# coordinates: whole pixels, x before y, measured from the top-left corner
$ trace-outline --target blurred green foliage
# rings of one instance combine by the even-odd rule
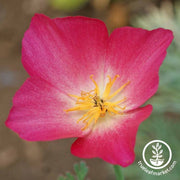
[[[123,168],[123,171],[127,179],[140,180],[179,180],[180,164],[178,163],[177,163],[172,171],[165,175],[160,176],[156,176],[150,175],[146,173],[138,166],[137,162],[141,160],[142,161],[143,161],[142,156],[142,152],[145,145],[146,144],[150,141],[156,139],[162,140],[166,142],[170,146],[173,155],[170,163],[171,165],[173,161],[179,161],[180,157],[180,153],[179,149],[180,145],[179,138],[179,123],[175,122],[173,122],[171,118],[168,118],[164,116],[160,113],[153,112],[153,113],[150,118],[142,123],[140,127],[138,132],[135,151],[136,155],[136,160],[134,164],[126,168]],[[165,168],[161,170],[165,170],[167,168]]]
[[[86,162],[80,162],[79,164],[75,164],[74,167],[75,175],[73,175],[69,172],[66,173],[66,177],[62,176],[60,176],[58,180],[85,180],[85,178],[88,172],[88,168],[85,163]]]
[[[162,140],[168,143],[172,150],[173,156],[171,163],[180,159],[180,135],[179,131],[180,107],[180,80],[179,76],[180,60],[180,4],[176,4],[174,7],[170,2],[164,1],[160,8],[153,6],[149,8],[149,12],[145,15],[138,15],[132,18],[132,23],[135,27],[139,27],[151,30],[160,27],[172,30],[174,34],[174,38],[173,42],[169,48],[167,54],[166,58],[162,65],[160,69],[160,79],[159,88],[157,92],[146,104],[152,104],[154,108],[151,116],[144,122],[141,125],[138,132],[136,146],[135,150],[136,154],[136,163],[135,163],[124,170],[125,176],[130,179],[137,180],[179,180],[180,165],[177,163],[172,171],[165,175],[156,177],[158,176],[149,175],[141,170],[138,166],[137,162],[142,159],[142,151],[145,145],[150,141],[156,139]]]
[[[87,3],[88,0],[50,0],[51,5],[56,9],[59,9],[60,10],[69,12],[77,10]]]
[[[164,28],[172,30],[174,34],[174,39],[172,44],[169,48],[168,51],[167,56],[160,69],[160,79],[159,88],[157,94],[148,101],[148,103],[153,104],[154,108],[154,111],[161,112],[162,114],[166,112],[170,112],[177,113],[179,114],[180,110],[180,80],[179,76],[180,60],[180,4],[176,4],[173,8],[173,6],[170,2],[166,1],[160,6],[159,10],[156,6],[151,7],[149,13],[146,15],[138,16],[132,19],[132,24],[137,27],[141,27],[147,29],[153,29],[161,27]]]

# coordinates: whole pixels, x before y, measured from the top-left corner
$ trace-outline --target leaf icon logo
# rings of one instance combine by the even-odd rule
[[[153,169],[161,169],[167,166],[170,162],[172,158],[172,152],[170,146],[165,142],[161,140],[153,140],[149,142],[144,146],[142,153],[142,156],[144,161],[147,166]]]
[[[152,154],[153,154],[151,159],[150,160],[151,164],[154,166],[160,166],[164,163],[164,159],[162,159],[163,157],[163,149],[161,149],[162,147],[163,146],[158,143],[160,142],[157,142],[156,145],[152,145]]]

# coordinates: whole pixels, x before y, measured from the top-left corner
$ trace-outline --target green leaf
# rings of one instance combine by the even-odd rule
[[[74,166],[75,176],[73,175],[69,172],[67,172],[65,178],[64,176],[60,176],[58,180],[85,180],[85,178],[88,172],[88,167],[87,167],[85,162],[80,162],[79,164],[75,164]]]
[[[65,180],[65,178],[61,176],[61,178],[60,176],[58,180]]]
[[[61,10],[68,12],[75,11],[79,9],[83,6],[89,1],[87,0],[49,0],[53,8]]]
[[[77,178],[79,180],[84,180],[84,179],[86,176],[88,171],[88,167],[86,166],[85,162],[80,162],[80,164],[75,164],[74,167],[74,171],[76,172]]]
[[[66,173],[67,179],[68,180],[75,180],[74,176],[72,175],[70,175],[72,174],[68,172]]]

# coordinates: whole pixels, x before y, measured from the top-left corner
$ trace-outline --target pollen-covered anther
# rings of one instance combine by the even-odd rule
[[[123,107],[119,105],[126,100],[126,97],[118,101],[114,102],[108,101],[110,100],[121,92],[130,82],[130,81],[124,84],[118,89],[113,93],[111,95],[111,89],[116,80],[119,76],[120,75],[116,75],[112,80],[110,76],[107,76],[109,80],[105,88],[105,89],[101,99],[100,95],[99,86],[93,78],[93,75],[91,75],[90,78],[94,84],[96,88],[88,92],[82,91],[80,96],[74,95],[68,95],[76,99],[76,106],[69,109],[65,110],[66,112],[75,111],[85,111],[85,113],[81,118],[77,120],[77,124],[81,121],[86,124],[85,125],[82,129],[83,130],[87,129],[92,123],[96,124],[99,118],[103,118],[108,112],[111,115],[123,114],[123,112],[126,108],[126,106]]]

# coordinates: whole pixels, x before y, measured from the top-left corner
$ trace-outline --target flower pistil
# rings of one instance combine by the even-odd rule
[[[66,112],[75,111],[87,111],[81,118],[77,120],[78,124],[81,120],[86,125],[80,130],[84,130],[88,128],[90,124],[94,121],[94,124],[96,124],[99,118],[105,116],[107,112],[111,115],[119,114],[123,114],[123,110],[125,110],[126,106],[123,107],[119,105],[126,100],[126,97],[120,100],[115,102],[111,102],[110,100],[122,91],[130,82],[131,81],[129,81],[124,84],[118,89],[113,93],[111,95],[111,89],[116,80],[119,76],[120,75],[116,75],[112,80],[110,76],[108,76],[109,80],[105,88],[105,89],[101,99],[100,94],[100,92],[99,87],[95,80],[93,79],[93,75],[91,75],[90,78],[94,84],[96,88],[88,92],[81,91],[81,96],[80,96],[69,94],[69,96],[76,98],[76,106],[72,108],[65,110]]]

